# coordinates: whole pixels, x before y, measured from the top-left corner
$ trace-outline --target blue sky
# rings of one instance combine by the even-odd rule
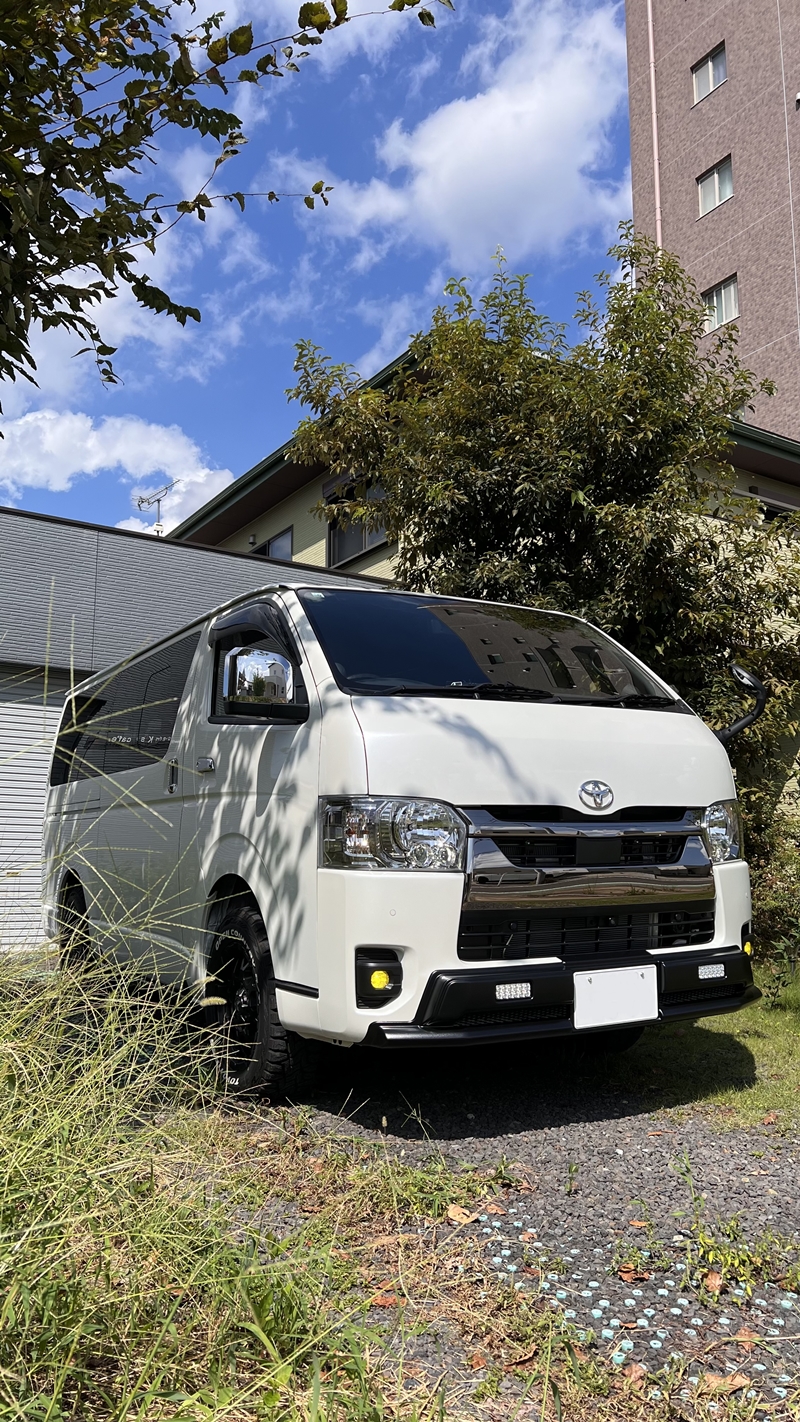
[[[202,226],[190,217],[165,239],[149,266],[154,280],[203,312],[203,322],[183,330],[167,319],[139,311],[126,294],[101,311],[102,333],[119,350],[114,362],[123,383],[112,390],[100,386],[89,357],[73,358],[76,341],[60,334],[35,337],[40,387],[2,386],[5,441],[0,447],[0,504],[139,529],[155,519],[136,512],[136,496],[178,478],[165,510],[170,527],[290,436],[300,412],[286,400],[296,340],[310,339],[368,376],[402,351],[413,331],[424,327],[449,275],[467,276],[479,294],[491,277],[493,251],[501,244],[513,269],[530,272],[533,298],[555,320],[570,320],[576,295],[602,266],[617,225],[630,211],[623,4],[579,0],[457,0],[454,14],[435,4],[437,29],[424,28],[413,11],[354,19],[315,49],[298,74],[235,94],[249,141],[242,155],[221,169],[216,189],[304,191],[319,177],[333,184],[329,208],[310,212],[299,201],[250,201],[243,216],[225,203]],[[207,177],[214,148],[171,135],[160,156],[158,190],[173,196],[191,196]],[[298,6],[288,0],[229,0],[227,26],[252,18],[258,38],[291,31]]]

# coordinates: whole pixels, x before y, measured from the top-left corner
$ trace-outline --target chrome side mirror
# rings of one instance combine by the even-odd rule
[[[731,739],[755,722],[763,713],[769,694],[760,679],[737,664],[732,664],[730,668],[731,674],[738,686],[755,698],[756,704],[752,711],[740,718],[727,728],[714,733],[723,745],[727,745]]]
[[[225,655],[223,669],[223,701],[226,714],[268,714],[273,707],[284,707],[292,703],[294,694],[294,674],[292,665],[287,658],[276,652],[250,647],[235,647]]]

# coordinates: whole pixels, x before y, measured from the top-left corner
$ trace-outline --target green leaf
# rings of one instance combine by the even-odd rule
[[[431,11],[425,8],[421,8],[418,13],[418,17],[422,24],[427,27],[435,27],[435,18]]]
[[[331,14],[323,0],[309,0],[300,7],[298,22],[300,30],[314,29],[321,34],[333,24]]]
[[[439,3],[452,11],[455,11],[455,6],[452,0],[439,0]]]
[[[405,8],[406,4],[406,0],[392,0],[388,7],[392,11],[402,12]]]
[[[239,71],[238,80],[241,82],[258,83],[259,75],[256,70],[246,68]]]
[[[227,38],[223,36],[212,41],[207,48],[207,54],[213,65],[224,64],[229,58],[229,51]]]
[[[253,45],[253,32],[251,22],[234,29],[228,37],[228,41],[231,53],[237,56],[243,56],[249,53]]]
[[[313,210],[315,206],[315,201],[314,197],[310,195],[306,195],[303,200],[305,204],[308,208]]]
[[[554,1408],[556,1415],[557,1422],[562,1422],[562,1403],[560,1391],[558,1386],[554,1379],[550,1378],[549,1383],[553,1399]]]
[[[348,0],[332,0],[332,4],[337,26],[347,21],[348,14]]]
[[[323,192],[324,186],[324,182],[320,180],[313,185],[311,190],[313,194],[319,195]]]

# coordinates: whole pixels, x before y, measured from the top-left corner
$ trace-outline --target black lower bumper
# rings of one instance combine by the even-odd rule
[[[443,971],[431,974],[413,1023],[371,1023],[364,1045],[383,1047],[486,1044],[573,1035],[585,1036],[605,1028],[576,1030],[573,1021],[573,972],[656,964],[658,977],[659,1022],[688,1019],[733,1012],[758,1000],[762,994],[753,983],[751,959],[737,946],[713,950],[701,949],[654,959],[647,955],[611,961],[583,961],[558,964],[495,964],[478,969]],[[530,983],[530,998],[515,1002],[498,1002],[496,987],[505,983]],[[715,977],[699,971],[714,966]]]

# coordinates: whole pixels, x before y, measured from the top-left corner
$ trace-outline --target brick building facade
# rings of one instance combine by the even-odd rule
[[[677,254],[707,300],[710,328],[730,319],[739,322],[741,358],[757,373],[775,380],[777,396],[760,398],[746,418],[758,427],[800,440],[800,85],[800,3],[796,0],[727,0],[712,6],[701,0],[626,0],[634,219],[637,226]]]

